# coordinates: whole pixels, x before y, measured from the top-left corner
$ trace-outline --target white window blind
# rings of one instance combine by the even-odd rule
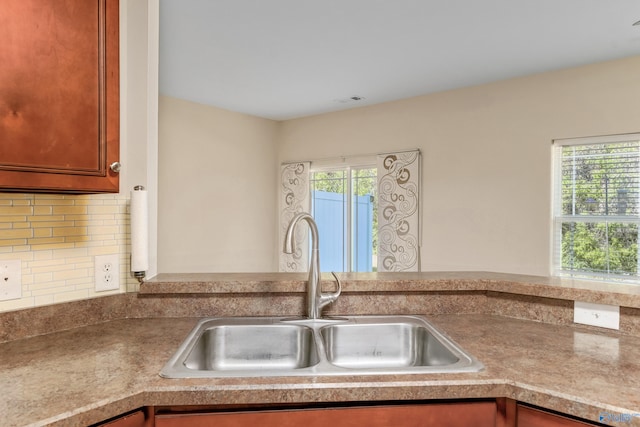
[[[628,134],[602,137],[582,138],[554,141],[554,254],[554,275],[601,279],[638,281],[638,236],[640,220],[640,134]]]

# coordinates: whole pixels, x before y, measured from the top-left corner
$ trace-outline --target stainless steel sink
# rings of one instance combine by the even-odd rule
[[[353,369],[426,367],[454,365],[460,360],[459,356],[453,351],[445,346],[430,330],[412,319],[404,319],[403,321],[387,323],[374,320],[364,323],[350,323],[333,325],[320,328],[328,361],[333,365]]]
[[[271,376],[305,376],[372,374],[391,374],[445,372],[470,372],[482,370],[483,365],[431,325],[425,318],[418,316],[353,316],[340,319],[294,320],[283,318],[218,318],[201,320],[159,374],[168,378],[197,378]]]
[[[236,324],[219,324],[220,321],[209,321],[203,325],[204,329],[195,342],[184,361],[184,365],[189,369],[196,370],[216,370],[223,371],[228,370],[297,369],[307,367],[319,363],[312,329],[304,326],[284,324],[254,324],[250,325]]]

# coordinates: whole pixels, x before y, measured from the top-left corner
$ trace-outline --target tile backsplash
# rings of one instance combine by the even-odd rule
[[[0,312],[88,298],[136,290],[137,282],[129,273],[129,255],[130,239],[128,195],[121,194],[74,195],[0,193],[0,261],[21,259],[22,298],[0,301]],[[94,255],[118,254],[120,263],[120,289],[111,291],[95,292],[94,266]]]

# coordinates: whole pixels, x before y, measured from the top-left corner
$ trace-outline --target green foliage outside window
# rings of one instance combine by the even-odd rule
[[[563,270],[582,272],[601,273],[623,275],[638,275],[638,227],[636,221],[638,217],[638,188],[640,183],[638,157],[639,143],[629,143],[601,144],[562,147],[562,214],[565,218],[562,224],[562,246],[561,265]],[[577,221],[568,221],[567,217],[574,217]]]
[[[622,275],[637,274],[638,248],[637,242],[638,234],[637,225],[633,224],[607,223],[563,223],[562,228],[562,267],[567,270],[597,273],[609,273]]]

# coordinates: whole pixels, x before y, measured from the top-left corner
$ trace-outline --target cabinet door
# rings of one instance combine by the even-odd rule
[[[143,411],[141,410],[128,414],[116,419],[99,425],[99,427],[145,427],[145,416]]]
[[[119,175],[108,167],[119,160],[119,0],[1,0],[0,5],[0,119],[0,191],[41,191],[78,193],[119,192]]]
[[[155,415],[155,427],[228,427],[249,426],[272,427],[358,427],[362,426],[373,427],[422,427],[426,426],[453,427],[471,426],[478,427],[494,427],[496,422],[496,402],[474,402],[470,403],[456,403],[413,405],[312,409],[222,413],[184,414]]]
[[[579,421],[564,417],[526,406],[518,405],[517,408],[516,425],[519,427],[580,427],[595,426],[595,424]]]

